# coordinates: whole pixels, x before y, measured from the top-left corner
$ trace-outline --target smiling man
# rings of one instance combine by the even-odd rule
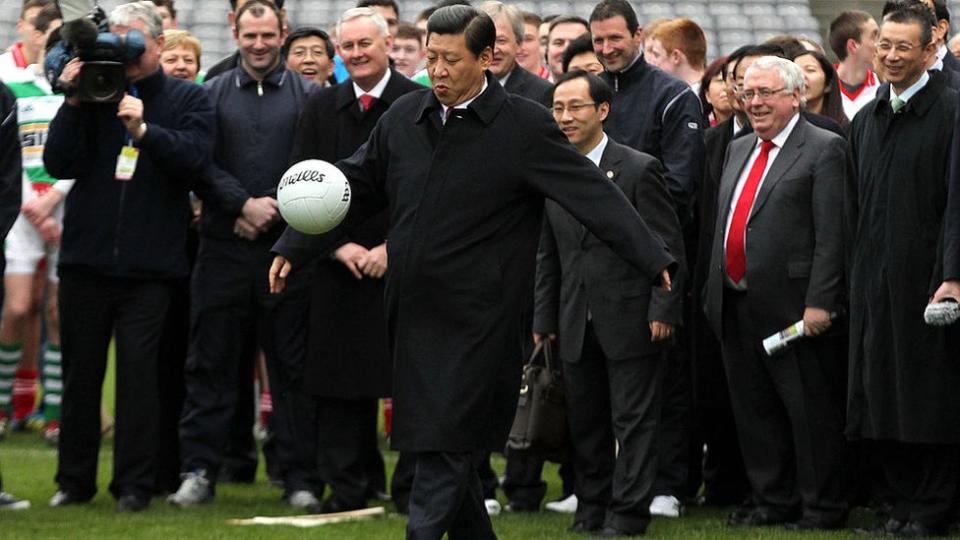
[[[521,317],[532,282],[545,197],[555,200],[638,270],[644,281],[670,288],[668,269],[675,270],[675,260],[623,196],[592,163],[569,145],[544,107],[507,93],[487,71],[492,61],[497,29],[488,15],[472,7],[456,5],[438,9],[428,20],[428,71],[434,87],[400,97],[383,116],[364,146],[338,165],[351,182],[353,198],[345,223],[329,234],[305,238],[305,242],[278,243],[270,276],[274,291],[283,290],[292,270],[342,244],[344,232],[386,207],[390,214],[389,259],[385,296],[388,336],[394,367],[394,411],[391,444],[395,449],[415,453],[416,469],[409,505],[408,538],[440,539],[448,531],[453,538],[495,538],[484,503],[477,467],[487,452],[503,450],[516,408],[522,363],[521,342],[531,329],[521,327]]]
[[[864,107],[852,121],[850,139],[854,175],[848,183],[845,223],[849,224],[850,342],[847,436],[872,442],[891,488],[893,508],[889,520],[873,532],[902,536],[945,535],[949,523],[957,518],[950,504],[957,485],[960,411],[960,366],[956,361],[960,326],[934,327],[925,325],[922,314],[929,300],[959,299],[956,242],[945,257],[943,226],[958,215],[947,210],[947,197],[956,197],[956,181],[945,187],[952,145],[956,150],[955,116],[958,94],[947,85],[946,73],[926,70],[937,48],[931,31],[935,21],[927,8],[901,7],[884,17],[877,46],[878,59],[889,82],[879,88],[876,99]]]
[[[285,36],[280,11],[267,0],[249,0],[238,10],[234,30],[241,62],[206,85],[216,114],[213,160],[194,189],[203,200],[199,250],[192,280],[190,343],[185,376],[187,392],[180,427],[183,482],[167,502],[182,508],[212,501],[239,392],[241,365],[255,354],[258,344],[264,352],[271,374],[281,374],[271,378],[274,413],[286,418],[286,382],[296,376],[296,366],[288,372],[284,368],[303,361],[293,353],[283,355],[284,366],[279,365],[280,350],[302,351],[304,321],[285,319],[276,305],[301,296],[296,285],[282,297],[268,295],[262,277],[262,267],[269,264],[269,248],[282,232],[276,198],[276,182],[287,166],[299,114],[313,85],[283,65],[279,50]],[[288,502],[302,508],[317,501],[288,492]],[[294,446],[287,432],[278,429],[278,445]],[[280,454],[282,471],[291,469],[289,458]]]
[[[826,332],[831,326],[831,313],[841,310],[844,297],[841,210],[846,145],[842,137],[809,124],[799,113],[805,84],[801,70],[794,62],[767,55],[756,60],[746,72],[741,98],[755,132],[731,142],[719,188],[718,207],[709,273],[704,294],[704,308],[708,321],[720,340],[737,430],[756,508],[748,513],[736,512],[729,518],[728,525],[766,526],[789,523],[797,529],[834,529],[843,526],[848,510],[843,472],[845,451],[842,418],[843,387],[834,383],[843,378],[839,341]],[[781,355],[771,359],[760,347],[761,340],[802,319],[806,338]]]
[[[599,531],[602,536],[620,536],[644,533],[650,521],[650,506],[657,469],[656,443],[666,349],[681,318],[682,288],[667,293],[657,288],[591,233],[583,234],[581,223],[556,203],[548,200],[538,256],[534,339],[558,338],[567,402],[577,505],[573,531]],[[609,113],[613,93],[603,79],[581,70],[574,70],[560,77],[553,93],[552,111],[559,127],[578,151],[592,161],[624,195],[675,254],[684,253],[679,221],[666,188],[662,165],[654,158],[613,141],[603,132],[603,122]]]

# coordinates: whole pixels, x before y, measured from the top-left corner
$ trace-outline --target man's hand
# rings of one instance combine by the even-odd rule
[[[127,94],[122,99],[119,103],[117,116],[122,122],[128,133],[132,136],[133,140],[139,142],[143,134],[143,127],[144,123],[143,116],[144,109],[142,100]]]
[[[21,211],[34,227],[39,228],[42,223],[49,217],[57,206],[62,202],[64,195],[59,191],[55,189],[48,189],[44,194],[29,201],[22,206]]]
[[[247,240],[252,241],[256,240],[260,231],[255,226],[242,216],[240,216],[235,221],[233,232],[238,236]]]
[[[804,331],[804,336],[811,337],[817,336],[829,329],[832,323],[829,311],[814,307],[806,307],[803,315]]]
[[[553,333],[545,334],[533,332],[533,338],[534,344],[539,344],[542,340],[546,338],[553,342],[555,342],[557,338],[557,335]]]
[[[368,250],[359,244],[349,242],[337,249],[334,254],[335,258],[346,266],[349,271],[353,274],[356,279],[362,279],[363,275],[362,273],[361,262],[367,258]],[[384,259],[384,269],[386,266],[386,262]]]
[[[270,197],[251,198],[244,203],[242,210],[242,217],[244,218],[260,232],[267,232],[268,228],[280,219],[277,201]]]
[[[43,242],[48,245],[55,246],[59,244],[61,237],[62,230],[60,225],[54,217],[47,217],[37,228]]]
[[[79,76],[80,70],[84,64],[79,58],[75,58],[66,64],[59,78],[59,82],[64,89],[76,86],[76,81]],[[66,98],[66,102],[72,106],[76,106],[80,104],[80,99],[75,95]]]
[[[651,342],[658,342],[668,339],[673,336],[674,330],[674,325],[668,323],[657,321],[653,321],[649,323],[651,335]]]
[[[946,300],[951,299],[960,303],[960,281],[954,280],[949,280],[943,282],[929,302],[930,304],[942,302]]]
[[[668,292],[672,292],[672,282],[669,273],[668,269],[664,268],[661,272],[661,284],[664,289]]]
[[[270,268],[268,277],[270,290],[271,294],[279,294],[285,289],[285,280],[293,269],[292,264],[282,256],[276,255]]]
[[[385,242],[369,250],[365,256],[359,262],[359,268],[366,276],[378,279],[384,276],[387,270],[388,264],[388,257]]]

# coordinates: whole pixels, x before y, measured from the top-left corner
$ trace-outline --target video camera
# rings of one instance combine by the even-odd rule
[[[78,96],[82,102],[103,103],[119,102],[125,94],[127,83],[125,75],[125,65],[135,62],[145,52],[145,38],[142,32],[131,28],[124,37],[110,32],[105,12],[94,0],[90,10],[71,20],[65,19],[64,25],[50,35],[44,67],[46,77],[55,91]],[[63,88],[59,79],[65,67],[75,57],[85,62],[74,85],[69,88]],[[76,13],[79,1],[61,0],[59,4],[65,17],[70,13]]]

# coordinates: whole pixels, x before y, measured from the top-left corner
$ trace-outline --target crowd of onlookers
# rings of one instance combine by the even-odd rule
[[[653,281],[562,198],[546,203],[536,262],[535,281],[509,301],[524,307],[499,326],[523,329],[522,354],[502,364],[515,375],[535,344],[554,343],[566,393],[568,446],[561,460],[562,496],[544,509],[574,514],[572,530],[610,536],[643,534],[652,516],[681,518],[687,505],[734,506],[728,526],[784,526],[798,530],[843,528],[853,507],[870,507],[883,519],[863,534],[908,536],[947,535],[960,521],[959,330],[925,324],[922,313],[929,303],[960,301],[960,171],[954,136],[960,80],[960,50],[944,0],[890,0],[879,19],[859,10],[838,12],[823,40],[790,34],[709,56],[704,30],[689,18],[641,21],[625,0],[600,0],[587,19],[571,14],[533,13],[493,0],[459,13],[453,0],[412,15],[393,0],[360,0],[330,28],[288,26],[283,0],[230,0],[227,20],[238,50],[212,66],[201,66],[202,42],[178,24],[175,0],[124,3],[108,14],[108,30],[144,45],[123,67],[127,89],[117,100],[88,101],[83,53],[57,74],[44,69],[44,57],[72,33],[53,0],[25,0],[17,27],[20,40],[0,56],[4,93],[2,158],[5,265],[0,343],[0,431],[35,429],[59,451],[53,507],[88,502],[94,495],[99,438],[110,430],[115,438],[113,493],[119,511],[142,511],[157,494],[180,508],[213,502],[218,482],[254,482],[260,442],[270,477],[293,508],[325,513],[362,509],[372,500],[392,501],[407,514],[415,477],[432,465],[417,449],[450,425],[410,440],[408,418],[437,405],[419,390],[442,382],[410,379],[393,361],[410,344],[396,340],[395,305],[384,305],[391,269],[391,229],[421,217],[389,207],[358,223],[323,249],[282,222],[276,185],[289,165],[312,158],[375,170],[385,163],[355,161],[366,152],[414,152],[383,140],[392,105],[424,100],[409,138],[414,148],[427,121],[444,135],[450,118],[490,121],[489,84],[555,122],[550,142],[571,146],[617,186],[673,262]],[[487,513],[540,511],[546,491],[542,456],[506,449],[507,471],[497,479],[487,451],[471,458]],[[399,459],[389,486],[377,436],[380,413],[387,435],[397,426]],[[116,418],[101,403],[101,387],[110,343],[116,351]],[[443,26],[452,13],[492,21],[496,39],[485,49],[481,22],[454,33]],[[547,143],[536,143],[520,168],[559,175],[567,165],[538,162]],[[516,395],[503,396],[479,384],[463,401],[502,399],[512,414]],[[388,187],[388,198],[433,197],[438,187]],[[764,349],[764,339],[783,331],[804,335],[777,353]],[[487,419],[473,418],[456,431],[485,442],[498,432],[477,433]],[[494,149],[470,148],[463,161],[509,159]],[[617,219],[619,208],[598,197],[591,212]],[[460,280],[485,285],[484,268],[462,268]],[[462,86],[475,65],[486,75],[478,89]],[[30,506],[0,489],[0,509]],[[491,250],[504,272],[512,255]],[[482,327],[491,342],[512,334]],[[444,113],[429,120],[430,95]]]

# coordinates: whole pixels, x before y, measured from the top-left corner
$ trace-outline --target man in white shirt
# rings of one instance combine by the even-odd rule
[[[829,38],[830,47],[840,61],[836,66],[839,79],[844,111],[847,117],[852,119],[863,106],[874,98],[880,82],[873,70],[876,53],[876,42],[879,30],[877,23],[869,14],[863,11],[852,10],[843,12],[831,22]]]

